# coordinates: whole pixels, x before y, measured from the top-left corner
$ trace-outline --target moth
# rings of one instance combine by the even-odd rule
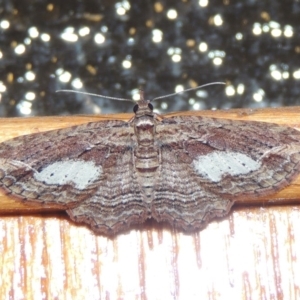
[[[134,107],[135,116],[128,122],[120,121],[99,121],[73,127],[17,137],[0,144],[0,187],[7,193],[25,202],[32,203],[58,204],[64,206],[72,220],[89,224],[96,233],[111,235],[125,230],[134,224],[142,223],[151,217],[159,222],[167,222],[173,226],[186,231],[201,229],[212,219],[225,216],[237,198],[242,196],[255,197],[271,194],[285,187],[300,174],[300,132],[292,128],[261,122],[237,121],[196,116],[175,116],[165,118],[154,113],[152,104],[141,95],[141,98]]]

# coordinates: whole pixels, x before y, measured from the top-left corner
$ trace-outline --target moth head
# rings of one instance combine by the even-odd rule
[[[149,100],[145,100],[143,101],[139,101],[135,106],[134,104],[133,111],[135,113],[136,113],[141,109],[150,109],[148,110],[153,111],[153,106],[150,102]]]
[[[140,100],[134,105],[133,110],[133,111],[138,118],[138,116],[147,115],[153,115],[153,106],[150,102],[150,100]]]

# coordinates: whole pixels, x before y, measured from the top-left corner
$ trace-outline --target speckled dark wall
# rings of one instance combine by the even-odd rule
[[[71,89],[131,99],[133,91],[142,85],[148,98],[171,93],[180,85],[186,88],[214,81],[225,81],[227,86],[215,86],[156,102],[155,106],[162,113],[167,111],[218,108],[278,106],[298,105],[300,101],[300,2],[289,0],[256,1],[252,0],[234,1],[227,0],[141,1],[123,1],[69,0],[59,1],[1,0],[0,5],[0,91],[2,98],[0,105],[0,116],[50,115],[107,112],[127,112],[132,110],[132,103],[107,100],[72,94],[54,93],[60,89]]]

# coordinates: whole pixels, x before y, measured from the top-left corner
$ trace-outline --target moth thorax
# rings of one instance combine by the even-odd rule
[[[135,125],[135,131],[138,142],[139,145],[144,146],[150,146],[155,143],[154,142],[155,129],[155,125],[152,119],[148,118],[143,118],[139,120],[138,120]]]

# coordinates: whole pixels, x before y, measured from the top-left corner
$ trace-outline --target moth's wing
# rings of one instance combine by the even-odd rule
[[[200,228],[213,218],[223,216],[227,214],[235,199],[246,196],[255,197],[270,194],[288,185],[300,172],[300,132],[292,128],[259,122],[247,122],[197,117],[188,117],[182,116],[163,119],[161,124],[157,125],[157,139],[160,146],[161,160],[159,175],[156,185],[152,210],[153,217],[159,221],[167,221],[175,226],[187,229],[196,227]]]
[[[25,201],[49,204],[54,203],[66,206],[72,219],[91,224],[95,228],[99,227],[99,231],[107,233],[112,230],[133,222],[143,222],[146,216],[141,194],[135,175],[133,160],[134,135],[132,127],[126,122],[118,121],[105,121],[86,124],[64,129],[18,137],[0,144],[0,185],[8,193]]]

